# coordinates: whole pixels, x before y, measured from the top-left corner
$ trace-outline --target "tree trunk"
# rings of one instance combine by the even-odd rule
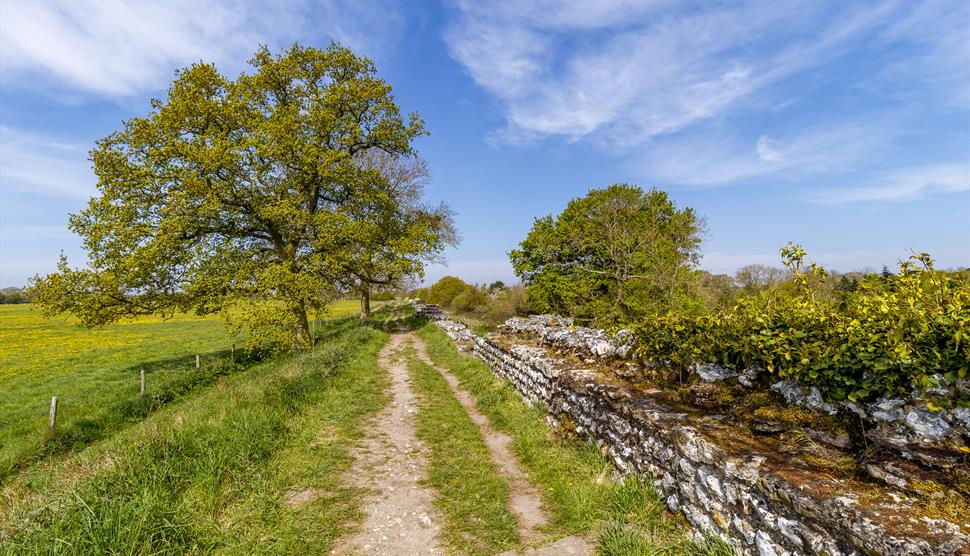
[[[361,297],[361,314],[362,318],[367,318],[371,316],[370,297],[370,289],[368,285],[366,285],[362,288]]]
[[[292,347],[293,351],[298,351],[306,348],[311,345],[312,339],[310,336],[310,328],[307,313],[304,302],[300,301],[292,306],[292,310],[297,322],[297,326],[294,331],[294,335]]]

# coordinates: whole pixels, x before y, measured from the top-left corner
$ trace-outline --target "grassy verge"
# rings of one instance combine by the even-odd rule
[[[651,482],[634,477],[621,481],[612,481],[613,468],[608,459],[592,446],[552,435],[541,409],[528,407],[512,387],[494,375],[485,363],[476,358],[462,355],[438,327],[426,324],[415,332],[427,342],[429,354],[435,363],[451,370],[461,380],[461,385],[475,397],[480,411],[488,417],[492,425],[512,437],[512,448],[543,493],[554,531],[558,535],[575,534],[598,537],[598,553],[606,555],[687,554],[727,555],[732,552],[721,542],[694,543],[689,540],[679,519],[667,512]]]
[[[40,460],[82,448],[142,420],[160,407],[252,365],[260,356],[238,349],[234,362],[230,357],[230,345],[242,343],[241,339],[229,337],[220,318],[180,314],[166,320],[155,317],[145,317],[93,329],[80,327],[73,317],[44,318],[39,307],[23,305],[0,305],[0,476],[0,485],[22,469]],[[345,316],[359,311],[358,300],[339,300],[330,305],[327,316]],[[57,427],[52,435],[46,430],[51,396],[59,396]],[[146,370],[147,396],[139,396],[139,370]],[[325,321],[316,321],[313,328],[323,332],[328,325]],[[193,364],[196,353],[201,355],[202,366],[197,370]]]
[[[421,405],[416,418],[417,435],[430,447],[429,464],[429,481],[436,491],[435,505],[445,517],[443,530],[446,542],[459,553],[489,555],[496,554],[517,544],[516,521],[507,506],[509,493],[506,483],[498,474],[479,430],[454,396],[444,378],[431,367],[415,359],[411,349],[408,366]]]
[[[337,536],[359,518],[360,491],[341,485],[340,476],[350,465],[349,445],[367,418],[386,403],[386,378],[376,371],[377,353],[387,337],[368,322],[348,318],[321,325],[325,340],[313,353],[277,358],[220,380],[217,384],[155,413],[143,422],[62,461],[38,467],[3,490],[0,503],[0,553],[131,553],[174,554],[219,551],[253,553],[329,552]]]

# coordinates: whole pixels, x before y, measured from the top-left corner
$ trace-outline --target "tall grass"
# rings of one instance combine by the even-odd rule
[[[365,321],[346,319],[323,325],[321,331],[326,340],[315,352],[263,362],[148,418],[143,425],[129,429],[103,446],[96,444],[77,457],[25,478],[3,492],[8,508],[1,514],[0,549],[10,552],[76,554],[174,554],[222,551],[253,553],[291,553],[311,547],[325,553],[359,515],[360,491],[344,486],[340,476],[350,465],[349,445],[368,418],[385,404],[386,379],[376,371],[376,355],[387,336]]]
[[[72,317],[44,318],[38,306],[24,305],[0,305],[0,486],[16,472],[39,460],[82,448],[142,419],[163,405],[179,399],[228,375],[243,370],[261,358],[261,353],[236,350],[234,361],[229,357],[232,344],[242,344],[242,339],[229,337],[220,318],[181,314],[166,320],[155,317],[145,317],[93,329],[79,327]],[[360,308],[358,300],[337,300],[324,315],[340,317],[356,313]],[[47,432],[48,407],[52,396],[59,396],[57,426],[53,435]],[[146,370],[147,396],[139,396],[139,370]],[[314,331],[325,332],[326,321],[316,321]],[[201,354],[202,368],[194,368],[195,354]]]
[[[122,427],[140,419],[150,407],[157,406],[238,369],[224,365],[232,342],[219,320],[180,315],[168,321],[149,318],[93,329],[79,328],[71,318],[44,319],[38,308],[31,305],[0,305],[0,484],[13,473],[39,459],[85,445],[113,433]],[[52,395],[60,398],[56,432],[53,436],[47,433],[48,409]],[[146,369],[149,397],[141,401],[139,394],[139,372]],[[196,353],[202,354],[203,368],[195,371],[193,358]]]

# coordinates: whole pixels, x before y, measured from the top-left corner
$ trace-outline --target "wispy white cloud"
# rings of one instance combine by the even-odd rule
[[[881,88],[903,80],[913,79],[914,75],[927,85],[926,90],[933,100],[940,99],[952,108],[963,110],[970,108],[970,2],[914,2],[910,10],[894,21],[881,35],[882,41],[892,44],[905,43],[916,45],[917,49],[912,55],[901,57],[888,66],[876,85]]]
[[[96,181],[87,158],[88,147],[78,144],[68,143],[49,137],[5,126],[0,126],[0,180],[3,188],[24,191],[41,195],[54,195],[80,199],[86,198],[96,193],[95,185]]]
[[[721,131],[706,130],[701,133],[682,134],[650,145],[646,152],[632,163],[637,172],[661,183],[708,187],[730,185],[784,175],[789,180],[814,175],[844,171],[864,165],[871,160],[880,158],[888,143],[897,133],[897,118],[891,115],[882,115],[879,119],[853,121],[832,125],[810,127],[795,134],[774,136],[764,134],[753,140]]]
[[[378,49],[392,46],[402,27],[402,11],[386,2],[375,4],[333,0],[312,3],[296,0],[275,3],[273,7],[236,0],[174,0],[167,2],[127,2],[120,0],[79,0],[71,2],[36,0],[29,2],[5,2],[0,20],[0,61],[4,86],[21,86],[59,93],[62,88],[111,97],[123,97],[164,88],[175,69],[199,60],[214,62],[227,73],[240,70],[259,44],[287,47],[296,37],[307,36],[316,44],[332,38],[373,55]]]
[[[915,169],[849,188],[826,191],[813,198],[827,202],[890,201],[962,189],[967,163],[940,166],[935,163],[954,161],[952,148],[936,160],[896,159],[907,139],[928,114],[957,114],[964,119],[970,103],[970,4],[961,1],[915,2],[880,0],[850,3],[739,1],[689,7],[669,2],[559,2],[556,9],[543,3],[498,0],[491,2],[459,2],[459,17],[445,35],[451,54],[477,83],[503,102],[507,126],[488,135],[489,142],[526,143],[548,137],[590,142],[615,154],[634,173],[662,186],[723,186],[767,180],[795,184],[807,177],[824,177],[829,184],[863,175],[879,175],[874,168],[908,166]],[[812,97],[813,89],[829,86],[826,98]],[[839,95],[854,96],[853,104],[837,104]],[[874,102],[857,102],[872,94]]]
[[[533,133],[577,139],[594,135],[614,145],[635,145],[653,137],[677,132],[697,123],[719,116],[751,95],[799,71],[812,68],[841,54],[846,42],[892,19],[895,6],[891,3],[854,5],[851,9],[826,8],[813,2],[747,2],[696,9],[665,9],[670,2],[616,3],[565,2],[559,9],[527,7],[526,3],[502,1],[490,3],[461,3],[461,19],[447,32],[446,39],[453,57],[463,65],[474,80],[505,102],[510,137],[521,137]]]
[[[837,204],[886,201],[906,201],[923,198],[932,193],[957,193],[970,191],[970,168],[959,165],[932,165],[898,170],[883,177],[858,186],[827,189],[816,193],[811,197],[818,202]]]

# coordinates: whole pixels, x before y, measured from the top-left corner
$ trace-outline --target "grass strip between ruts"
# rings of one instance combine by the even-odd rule
[[[491,555],[512,547],[518,543],[515,518],[508,509],[508,486],[498,473],[478,428],[452,393],[444,377],[433,368],[416,359],[413,348],[407,350],[408,368],[417,395],[420,401],[416,422],[417,435],[429,448],[429,482],[436,492],[435,505],[444,516],[443,529],[445,540],[449,546],[460,553]]]

